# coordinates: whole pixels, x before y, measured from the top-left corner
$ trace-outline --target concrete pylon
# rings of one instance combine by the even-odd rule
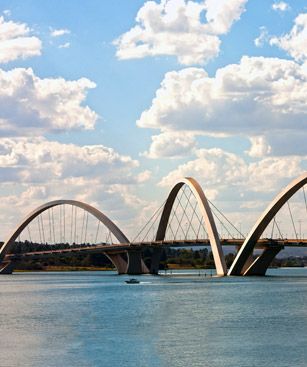
[[[130,275],[136,275],[149,273],[149,272],[146,266],[143,261],[141,249],[134,249],[128,251],[128,264],[126,273]]]
[[[160,260],[162,252],[162,248],[160,247],[158,248],[154,248],[151,257],[150,274],[152,274],[157,275],[159,271]]]
[[[253,263],[245,270],[243,275],[246,276],[253,276],[251,275],[260,276],[264,276],[269,266],[275,257],[284,247],[282,246],[273,246],[275,247],[270,247],[265,249],[261,255],[255,259]]]
[[[118,272],[118,274],[126,274],[127,268],[127,262],[123,257],[123,253],[116,253],[108,252],[110,253],[105,252],[104,253],[111,261],[115,266]]]
[[[15,264],[11,261],[3,261],[0,265],[0,273],[1,275],[12,274],[13,270],[14,270],[14,266]]]

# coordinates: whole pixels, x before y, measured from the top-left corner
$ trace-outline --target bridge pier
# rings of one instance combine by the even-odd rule
[[[241,274],[226,274],[229,275],[243,275],[247,269],[251,266],[254,261],[253,252],[251,252],[248,257],[243,266],[243,263],[242,265],[242,269],[240,273]],[[237,255],[240,250],[242,246],[243,245],[237,245]]]
[[[154,248],[152,252],[151,259],[150,270],[150,274],[158,275],[160,262],[162,252],[162,248],[160,247],[158,248]]]
[[[12,274],[13,270],[14,270],[14,266],[15,264],[11,261],[2,261],[4,262],[0,263],[0,274],[3,275]]]
[[[111,261],[115,266],[117,270],[119,275],[122,274],[126,274],[127,268],[127,261],[122,257],[123,253],[119,253],[105,252],[104,253]]]
[[[142,259],[142,253],[140,249],[136,249],[134,250],[130,250],[127,252],[128,256],[128,264],[127,268],[126,273],[130,275],[137,275],[149,273],[149,271]]]
[[[265,249],[261,255],[255,259],[253,263],[244,271],[243,275],[246,276],[264,276],[268,268],[272,261],[275,257],[284,247],[279,245],[279,246],[270,247]]]
[[[115,266],[117,270],[119,275],[124,274],[135,275],[146,274],[150,273],[144,262],[142,258],[142,253],[140,249],[133,249],[135,250],[130,250],[123,252],[104,252],[106,256],[110,259]],[[128,256],[126,261],[123,256],[125,254]]]

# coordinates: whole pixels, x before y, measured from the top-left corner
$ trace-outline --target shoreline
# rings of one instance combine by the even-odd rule
[[[88,271],[116,271],[116,269],[114,268],[100,267],[83,267],[57,266],[48,266],[43,269],[27,269],[21,270],[23,269],[18,269],[14,270],[15,273],[38,272],[65,272]],[[160,272],[169,272],[179,270],[185,270],[206,271],[215,270],[215,268],[211,268],[185,267],[180,267],[177,266],[173,267],[169,267],[166,269],[161,269]],[[298,266],[288,267],[290,266],[281,267],[273,267],[268,269],[287,269],[298,268],[296,269],[303,268],[307,268],[307,267]]]

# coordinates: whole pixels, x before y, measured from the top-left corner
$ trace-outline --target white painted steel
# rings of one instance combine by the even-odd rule
[[[245,240],[238,253],[228,272],[228,275],[241,275],[245,264],[248,258],[252,253],[257,242],[264,231],[274,217],[284,204],[302,187],[307,183],[307,172],[306,172],[294,180],[278,194],[275,198],[270,204],[259,218]]]
[[[121,243],[129,243],[128,239],[123,233],[110,219],[97,209],[85,203],[73,200],[56,200],[44,204],[40,206],[34,210],[28,215],[22,221],[14,230],[9,236],[2,246],[0,252],[0,263],[4,257],[7,253],[12,245],[27,225],[34,219],[43,212],[53,207],[66,204],[75,206],[83,209],[93,215],[107,227],[117,239]],[[112,261],[111,255],[107,257]],[[114,265],[117,266],[118,265],[114,261]]]
[[[161,217],[158,229],[157,234],[156,240],[164,240],[165,234],[171,211],[173,205],[176,197],[181,188],[185,184],[189,186],[195,197],[204,220],[210,243],[213,255],[216,268],[217,275],[222,276],[227,275],[227,269],[225,260],[217,229],[215,223],[209,204],[203,191],[201,187],[195,179],[190,177],[182,179],[174,186],[169,195],[164,207]]]

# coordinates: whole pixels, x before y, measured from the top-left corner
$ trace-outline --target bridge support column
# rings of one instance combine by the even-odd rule
[[[275,257],[284,247],[282,246],[273,246],[275,247],[270,247],[265,249],[261,255],[255,259],[253,263],[246,269],[243,275],[246,276],[264,276],[268,268],[272,261]]]
[[[13,270],[14,270],[14,266],[15,264],[11,261],[3,261],[0,265],[0,274],[3,275],[12,274]]]
[[[118,274],[126,274],[127,268],[127,261],[123,258],[122,253],[118,253],[106,252],[104,254],[108,257],[115,266],[118,272]]]
[[[154,248],[151,257],[150,274],[152,274],[157,275],[159,271],[160,260],[162,252],[162,248]]]
[[[247,269],[251,266],[254,261],[253,252],[251,252],[251,253],[248,257],[245,263],[242,267],[242,269],[241,274],[238,275],[242,275],[243,275]],[[237,253],[238,253],[242,245],[238,245],[240,246],[237,246]],[[230,274],[232,275],[236,275],[238,274]]]
[[[128,264],[126,273],[130,275],[136,275],[149,273],[149,271],[146,266],[144,262],[143,262],[141,250],[130,250],[127,252],[128,256]]]

